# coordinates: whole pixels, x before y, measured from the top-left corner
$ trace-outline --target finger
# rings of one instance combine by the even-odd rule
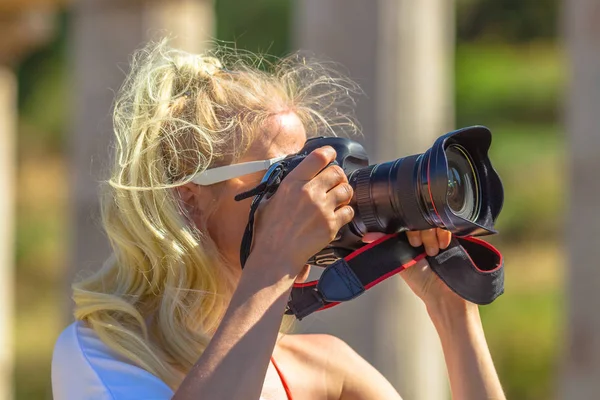
[[[343,206],[333,212],[335,213],[336,220],[338,224],[338,229],[339,229],[348,223],[353,220],[354,214],[354,209],[350,206],[346,205],[348,206]]]
[[[375,232],[370,232],[368,233],[367,233],[363,236],[362,241],[364,243],[371,243],[387,235],[385,233]]]
[[[301,271],[296,277],[295,279],[295,283],[303,283],[307,281],[309,276],[310,270],[310,265],[306,264]]]
[[[336,165],[330,165],[322,171],[314,178],[312,182],[319,187],[328,192],[329,191],[336,187],[341,183],[348,183],[347,178],[342,168]]]
[[[424,230],[420,232],[422,242],[425,247],[426,253],[430,256],[434,256],[438,254],[439,250],[438,237],[437,239],[436,228],[432,229]]]
[[[349,184],[345,183],[341,183],[336,186],[327,193],[328,202],[332,205],[334,209],[339,207],[339,206],[348,204],[352,198],[353,194],[352,188]]]
[[[440,228],[438,228],[436,233],[437,233],[438,244],[440,249],[446,249],[450,244],[452,238],[452,234],[448,231]]]
[[[292,177],[299,180],[308,181],[312,179],[316,176],[336,158],[336,152],[331,146],[324,146],[313,151],[292,170],[288,177]]]
[[[406,234],[408,238],[410,244],[414,247],[418,247],[422,245],[422,243],[420,231],[407,231]]]

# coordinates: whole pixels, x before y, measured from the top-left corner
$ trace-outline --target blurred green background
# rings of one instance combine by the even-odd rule
[[[555,389],[564,314],[562,224],[564,201],[562,186],[565,176],[565,142],[561,119],[565,75],[561,43],[558,38],[559,14],[557,0],[459,0],[457,7],[456,83],[457,126],[484,124],[493,130],[492,159],[505,184],[506,200],[498,225],[501,234],[490,239],[504,252],[506,260],[506,294],[493,304],[482,308],[487,337],[509,399],[552,399]],[[50,362],[52,345],[64,324],[64,305],[58,302],[59,294],[66,289],[63,277],[67,262],[66,255],[68,236],[66,147],[68,134],[70,81],[67,49],[70,15],[64,12],[60,17],[59,32],[53,41],[29,56],[17,69],[19,86],[18,187],[16,370],[16,395],[17,400],[50,398]],[[291,2],[280,0],[216,0],[217,39],[237,42],[238,47],[280,55],[293,51],[290,38]]]

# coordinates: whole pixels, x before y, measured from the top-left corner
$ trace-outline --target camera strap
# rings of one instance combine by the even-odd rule
[[[384,280],[414,265],[425,257],[431,268],[446,285],[464,299],[481,305],[490,303],[504,292],[503,258],[499,251],[485,241],[472,237],[453,237],[450,246],[434,257],[427,256],[423,246],[415,247],[411,246],[404,232],[385,236],[375,242],[367,244],[343,258],[339,259],[326,267],[318,280],[305,283],[294,284],[285,314],[294,315],[300,320],[314,312],[326,309],[355,298]]]
[[[282,179],[286,165],[285,161],[274,164],[268,169],[258,186],[248,191],[239,194],[234,197],[237,202],[248,198],[253,197],[250,209],[248,222],[245,229],[240,249],[240,262],[243,270],[251,249],[253,239],[255,215],[261,202],[266,196],[267,200],[277,189]]]

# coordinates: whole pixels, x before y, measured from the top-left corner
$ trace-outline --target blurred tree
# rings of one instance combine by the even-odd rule
[[[499,42],[524,42],[536,39],[551,39],[556,37],[558,32],[556,21],[559,10],[558,5],[558,0],[457,0],[457,41],[471,41],[481,39]]]
[[[18,104],[20,125],[19,148],[31,150],[32,146],[47,152],[60,152],[63,148],[66,126],[69,115],[68,77],[66,65],[67,27],[69,14],[64,10],[56,15],[56,31],[49,43],[26,57],[21,63],[17,71],[19,94]]]
[[[263,53],[267,52],[273,55],[280,56],[290,52],[291,0],[257,0],[251,1],[229,0],[216,0],[217,39],[235,43],[236,47],[256,52]]]

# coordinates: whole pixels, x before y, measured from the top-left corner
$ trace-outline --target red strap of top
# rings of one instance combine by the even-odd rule
[[[291,392],[285,379],[279,368],[276,363],[273,357],[271,357],[271,361],[277,372],[283,385],[285,391],[287,396],[288,400],[292,400],[292,397]]]

